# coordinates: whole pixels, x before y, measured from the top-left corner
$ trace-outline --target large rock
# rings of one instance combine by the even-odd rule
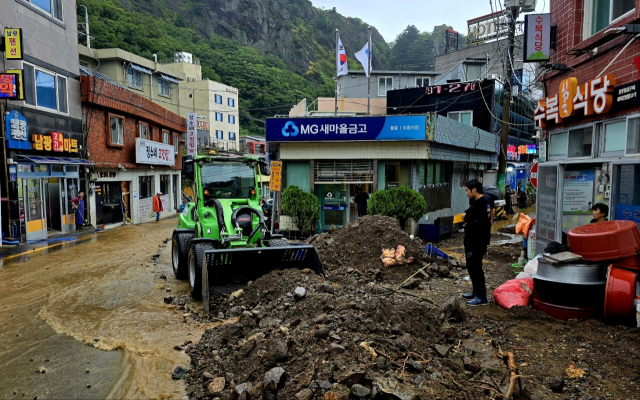
[[[456,297],[452,297],[444,304],[443,311],[448,321],[455,322],[463,322],[466,318],[466,314],[460,303]]]
[[[219,396],[222,391],[224,390],[225,384],[225,378],[221,377],[215,377],[212,382],[208,384],[207,389],[208,394],[214,397]]]
[[[296,399],[297,400],[311,400],[311,399],[313,396],[313,391],[309,390],[311,389],[306,388],[299,392],[295,395]]]
[[[281,367],[275,367],[268,371],[265,375],[265,385],[268,386],[271,382],[275,387],[280,388],[284,385],[285,379],[285,370]]]
[[[402,350],[409,350],[411,346],[412,340],[411,335],[409,334],[405,334],[396,339],[395,343],[398,348]]]
[[[369,396],[370,396],[371,392],[368,388],[359,384],[354,384],[351,388],[351,394],[356,397],[361,398],[365,398]]]
[[[375,399],[378,396],[394,399],[403,400],[421,400],[415,388],[399,382],[394,378],[378,378],[373,381],[373,395]]]
[[[306,289],[303,287],[297,287],[294,292],[294,297],[296,300],[300,300],[304,298],[306,294]]]

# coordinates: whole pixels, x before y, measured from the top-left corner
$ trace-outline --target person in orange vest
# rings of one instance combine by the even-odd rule
[[[160,218],[160,214],[163,210],[163,206],[161,197],[162,193],[158,192],[156,196],[154,197],[153,202],[153,209],[156,214],[156,222],[159,222]]]

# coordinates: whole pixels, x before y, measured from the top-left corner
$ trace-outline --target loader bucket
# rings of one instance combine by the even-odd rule
[[[307,268],[318,274],[323,274],[323,269],[316,248],[311,244],[280,247],[225,249],[207,250],[203,259],[202,278],[202,297],[205,313],[209,313],[209,292],[211,286],[221,286],[230,283],[244,283],[257,278],[271,271],[292,268],[303,269]]]

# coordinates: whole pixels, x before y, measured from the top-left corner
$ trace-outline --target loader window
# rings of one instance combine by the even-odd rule
[[[242,162],[225,162],[214,164],[204,165],[201,170],[202,181],[205,201],[212,198],[249,198],[251,190],[255,189],[254,173],[254,169],[250,166]]]

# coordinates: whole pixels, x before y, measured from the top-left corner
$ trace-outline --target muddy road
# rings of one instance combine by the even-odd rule
[[[170,379],[175,366],[188,366],[189,358],[184,352],[173,348],[190,340],[197,341],[211,324],[201,324],[183,316],[185,312],[177,306],[164,304],[163,297],[186,293],[188,285],[173,278],[170,257],[171,242],[164,243],[171,235],[176,219],[169,219],[158,223],[125,226],[104,232],[83,236],[83,240],[5,260],[0,267],[0,339],[0,398],[181,398],[185,396],[184,382]]]

